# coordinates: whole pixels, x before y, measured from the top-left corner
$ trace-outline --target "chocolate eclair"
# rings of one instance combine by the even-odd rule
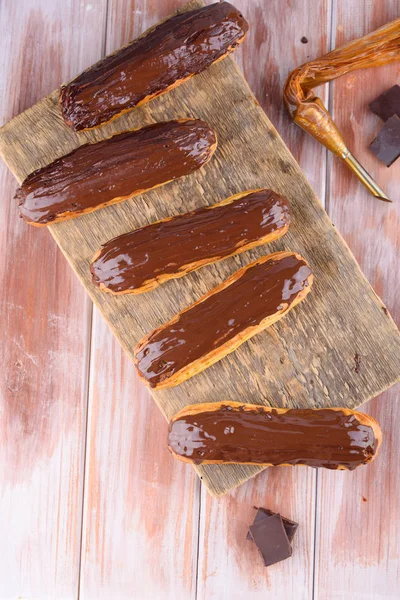
[[[127,131],[100,142],[84,145],[50,164],[30,174],[17,191],[15,197],[19,201],[20,213],[28,223],[39,226],[46,225],[81,215],[130,198],[193,172],[208,162],[213,154],[217,144],[216,134],[204,121],[193,119],[183,119],[153,124],[136,130]]]
[[[182,461],[200,464],[231,463],[254,464],[266,466],[287,466],[304,465],[315,467],[352,470],[375,459],[383,436],[377,420],[366,414],[344,408],[300,409],[274,408],[228,401],[214,403],[195,404],[186,407],[172,419],[169,426],[168,445],[174,457]]]
[[[199,300],[181,312],[168,322],[146,336],[135,348],[135,364],[140,378],[149,386],[155,389],[161,389],[179,384],[210,366],[238,348],[241,344],[279,320],[309,293],[313,278],[310,267],[301,256],[290,252],[279,252],[262,258],[241,269]]]
[[[104,244],[92,259],[91,270],[93,283],[105,291],[117,294],[131,293],[136,294],[151,290],[164,282],[184,275],[211,263],[277,239],[287,232],[290,222],[290,212],[288,199],[268,189],[260,189],[243,192],[216,204],[187,213],[168,218],[117,237]]]

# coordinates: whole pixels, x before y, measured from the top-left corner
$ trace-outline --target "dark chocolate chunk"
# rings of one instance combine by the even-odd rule
[[[391,166],[400,155],[400,118],[396,115],[394,115],[386,121],[382,127],[378,135],[374,140],[369,147],[371,151],[375,154],[377,158],[383,162],[387,167]]]
[[[250,526],[250,530],[253,540],[257,546],[264,560],[265,566],[269,566],[279,562],[288,558],[292,555],[292,549],[281,518],[278,513],[262,519]]]
[[[370,110],[384,121],[386,121],[394,115],[400,116],[400,86],[396,84],[373,101],[369,105]]]
[[[291,543],[293,539],[299,524],[284,517],[281,517],[289,542]],[[259,507],[256,514],[254,519],[253,524],[263,519],[277,514],[272,511],[271,510]],[[249,530],[245,539],[252,541],[252,536]],[[254,507],[256,509],[258,508]]]

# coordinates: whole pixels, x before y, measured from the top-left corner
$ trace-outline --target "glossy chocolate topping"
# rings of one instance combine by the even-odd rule
[[[238,198],[227,204],[204,208],[147,226],[120,236],[106,243],[91,267],[94,283],[98,285],[102,284],[111,291],[116,292],[139,289],[148,282],[162,277],[166,279],[180,272],[188,272],[198,267],[197,263],[205,264],[229,256],[236,251],[281,229],[283,234],[290,221],[288,200],[270,190],[259,190]],[[192,264],[192,268],[184,267]]]
[[[377,451],[378,443],[371,426],[361,424],[355,414],[347,414],[341,410],[323,409],[292,409],[282,414],[274,409],[266,410],[262,408],[251,410],[237,409],[227,405],[214,411],[182,416],[170,424],[169,435],[169,446],[174,453],[198,463],[205,461],[243,463],[304,465],[334,469],[343,466],[351,470],[370,461]]]
[[[139,344],[136,354],[136,368],[152,388],[189,365],[206,357],[221,346],[231,341],[242,332],[250,327],[259,325],[264,319],[291,305],[303,289],[308,286],[308,281],[311,271],[305,261],[293,254],[278,258],[273,257],[265,262],[256,262],[238,272],[231,278],[232,282],[222,290],[220,285],[202,301],[193,305],[180,314],[177,319],[151,334],[144,345]]]
[[[41,225],[88,212],[114,202],[118,197],[122,200],[192,172],[204,165],[212,155],[216,146],[216,137],[214,132],[205,122],[198,120],[185,120],[159,123],[138,130],[121,133],[101,142],[84,145],[49,165],[30,174],[17,191],[16,196],[20,206],[20,212],[26,221]]]
[[[245,36],[248,25],[241,13],[229,3],[223,2],[177,15],[162,23],[146,35],[95,65],[62,88],[60,96],[63,118],[75,130],[90,128],[103,124],[122,112],[131,109],[147,100],[166,91],[172,86],[203,70],[235,48]]]

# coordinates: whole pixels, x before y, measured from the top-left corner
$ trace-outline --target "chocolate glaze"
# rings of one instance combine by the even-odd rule
[[[61,89],[60,101],[64,120],[75,130],[95,127],[104,123],[121,113],[131,109],[155,96],[159,95],[193,75],[202,72],[214,62],[235,48],[244,37],[248,29],[248,25],[241,13],[229,3],[223,2],[177,15],[162,23],[146,35],[134,41],[124,48],[93,66]]]
[[[293,254],[282,257],[273,256],[264,262],[257,261],[234,275],[230,284],[222,289],[219,285],[211,294],[179,314],[177,318],[149,335],[138,347],[135,354],[137,370],[152,388],[191,364],[203,359],[250,327],[259,325],[264,319],[292,304],[302,290],[307,286],[311,270],[305,261]]]
[[[341,410],[323,409],[291,409],[283,414],[274,409],[263,409],[246,410],[223,405],[219,410],[183,416],[172,422],[169,429],[169,446],[174,453],[197,463],[205,461],[243,463],[304,465],[334,469],[343,466],[350,470],[370,461],[377,451],[378,443],[371,426],[361,424],[355,413],[348,415]]]
[[[116,293],[129,290],[138,290],[148,282],[162,277],[167,278],[178,276],[180,272],[189,272],[202,265],[224,258],[262,238],[288,226],[290,219],[288,200],[270,190],[258,190],[238,198],[227,204],[208,207],[162,221],[120,236],[106,243],[91,267],[93,283],[104,286],[109,290]],[[184,268],[190,264],[192,268]]]
[[[49,165],[30,174],[17,191],[15,197],[19,202],[21,214],[25,220],[34,224],[43,225],[94,210],[114,202],[118,197],[122,200],[145,191],[192,172],[204,165],[212,155],[216,146],[216,137],[214,132],[205,122],[198,120],[185,120],[154,124],[135,131],[128,131],[97,143],[84,145]]]

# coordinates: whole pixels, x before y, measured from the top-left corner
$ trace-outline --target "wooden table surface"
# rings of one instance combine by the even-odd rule
[[[363,407],[381,421],[385,441],[376,463],[352,473],[304,469],[270,469],[219,501],[208,496],[190,466],[174,461],[165,447],[166,423],[137,377],[133,367],[90,302],[48,232],[27,226],[19,219],[12,197],[17,183],[2,163],[0,173],[2,195],[0,225],[1,270],[0,417],[0,598],[64,599],[215,600],[379,600],[400,598],[400,410],[398,386]],[[281,91],[290,69],[399,16],[399,0],[235,0],[250,22],[250,34],[235,56],[258,99],[299,162],[334,223],[345,238],[370,281],[398,324],[400,320],[400,195],[398,188],[400,161],[386,170],[366,148],[380,128],[379,119],[367,111],[367,103],[400,79],[400,64],[352,74],[320,90],[352,150],[394,201],[391,206],[371,198],[342,164],[289,121],[282,107]],[[178,0],[0,0],[0,125],[109,52],[121,46],[185,2]],[[253,545],[244,539],[255,504],[271,508],[300,523],[291,559],[265,570]]]

